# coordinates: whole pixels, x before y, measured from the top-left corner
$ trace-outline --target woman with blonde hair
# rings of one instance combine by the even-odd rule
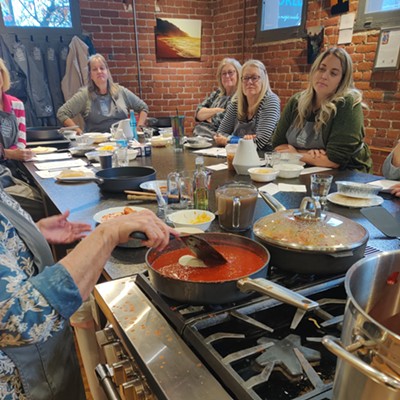
[[[64,126],[73,126],[77,124],[72,119],[80,113],[85,121],[85,130],[89,132],[109,132],[112,124],[121,120],[128,118],[131,110],[140,115],[137,123],[138,127],[145,125],[148,112],[148,107],[144,101],[127,89],[114,82],[111,75],[107,62],[103,56],[99,54],[95,54],[90,57],[88,61],[88,85],[82,88],[58,110],[57,117]],[[83,132],[79,128],[78,133]]]
[[[253,138],[259,151],[267,151],[272,149],[271,137],[280,115],[280,101],[278,97],[271,89],[267,72],[263,63],[258,60],[249,60],[243,65],[241,73],[241,83],[238,87],[237,92],[227,110],[226,114],[219,127],[218,134],[215,138],[216,143],[221,146],[231,143],[237,142],[240,138]]]
[[[193,134],[196,136],[213,137],[216,133],[223,118],[227,107],[230,102],[232,97],[236,91],[239,79],[241,65],[235,58],[224,58],[218,65],[216,77],[218,84],[218,89],[212,92],[203,102],[199,104],[196,110],[195,119],[199,122],[194,129]]]
[[[282,152],[296,152],[302,154],[301,161],[314,166],[356,170],[367,172],[371,171],[372,163],[369,147],[364,143],[364,133],[362,103],[362,94],[354,87],[353,76],[353,64],[350,56],[344,49],[335,47],[327,50],[318,56],[311,68],[308,88],[290,98],[285,107],[272,140],[275,150]]]

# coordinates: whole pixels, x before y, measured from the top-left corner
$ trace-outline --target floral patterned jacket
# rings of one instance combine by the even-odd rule
[[[18,235],[16,230],[4,215],[0,212],[0,399],[25,399],[19,372],[11,359],[3,352],[1,348],[43,342],[54,333],[60,331],[68,319],[79,306],[81,299],[79,292],[70,275],[61,264],[47,267],[39,274],[33,263],[33,255]],[[16,209],[28,219],[29,223],[33,223],[29,215],[12,199],[0,188],[0,200]]]

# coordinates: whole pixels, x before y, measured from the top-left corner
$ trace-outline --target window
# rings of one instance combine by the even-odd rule
[[[400,25],[400,0],[359,0],[358,9],[355,26],[355,30],[374,29],[378,29],[384,27],[392,27]]]
[[[49,33],[55,31],[77,33],[80,31],[80,23],[79,0],[0,0],[2,18],[1,23],[2,31],[11,32],[24,32],[28,30],[31,32],[40,29],[41,31],[45,30]]]
[[[268,42],[303,37],[305,36],[306,8],[308,0],[258,0],[258,22],[257,27],[256,42]]]

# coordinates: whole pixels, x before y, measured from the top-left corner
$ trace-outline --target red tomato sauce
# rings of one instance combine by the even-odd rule
[[[220,282],[239,279],[248,276],[262,268],[267,262],[267,258],[256,254],[249,250],[240,247],[236,247],[225,245],[212,245],[218,251],[227,259],[227,263],[214,267],[199,267],[183,266],[178,263],[179,259],[184,255],[192,255],[191,251],[185,248],[174,250],[164,254],[157,258],[152,264],[152,268],[164,276],[185,281],[204,282]]]

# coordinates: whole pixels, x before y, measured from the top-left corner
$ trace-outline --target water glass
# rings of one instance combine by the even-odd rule
[[[320,202],[322,210],[326,204],[326,199],[330,189],[333,178],[333,175],[322,174],[311,174],[311,197]]]
[[[142,127],[142,130],[144,134],[145,141],[150,143],[153,136],[154,129],[150,127]]]
[[[193,208],[193,175],[185,170],[180,172],[173,172],[169,173],[167,178],[168,202],[168,209],[172,210],[181,209],[186,209]]]
[[[266,152],[265,155],[265,166],[268,167],[272,167],[275,165],[280,163],[281,159],[281,153],[280,153],[276,151],[271,151],[273,152]]]

